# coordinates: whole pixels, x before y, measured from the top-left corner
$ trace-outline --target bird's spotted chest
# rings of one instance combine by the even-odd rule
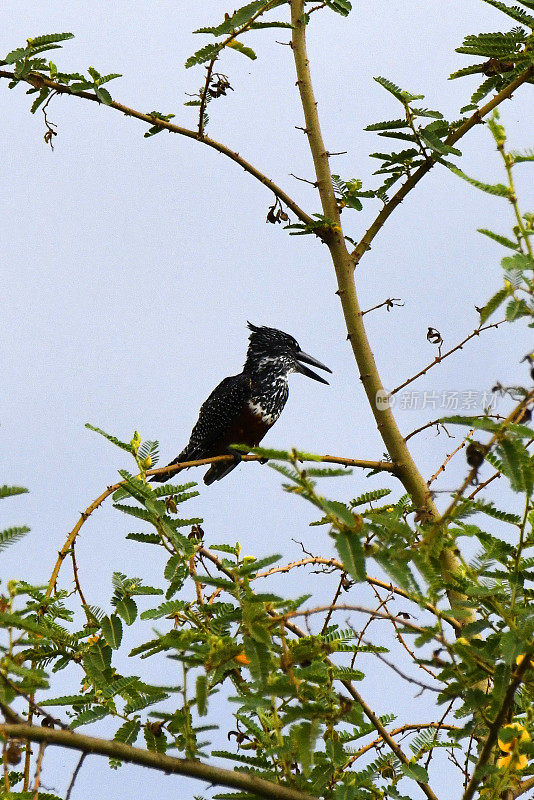
[[[283,378],[276,378],[267,384],[259,387],[253,392],[248,402],[248,407],[253,415],[261,419],[263,423],[270,427],[274,424],[280,415],[286,403],[288,396],[288,388],[287,381]]]

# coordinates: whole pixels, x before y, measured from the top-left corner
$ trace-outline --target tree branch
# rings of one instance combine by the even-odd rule
[[[458,350],[462,349],[464,344],[482,332],[492,328],[496,328],[505,323],[505,318],[503,320],[476,328],[472,333],[467,336],[457,345],[448,351],[438,356],[428,365],[413,376],[409,378],[390,392],[390,396],[395,394],[420,377],[428,372],[433,367]]]
[[[80,514],[80,518],[72,530],[68,535],[64,545],[59,552],[57,560],[48,583],[46,596],[50,596],[54,590],[63,561],[70,552],[80,530],[84,523],[99,506],[112,494],[123,485],[123,480],[110,486]],[[320,463],[330,463],[390,472],[395,473],[395,465],[386,461],[373,461],[354,459],[325,455],[309,461]],[[157,475],[163,473],[177,473],[186,468],[233,460],[233,455],[223,455],[214,457],[185,462],[166,467],[162,467],[147,471],[147,476]],[[260,461],[262,456],[251,454],[242,454],[242,461]],[[303,455],[302,461],[308,460]]]
[[[397,476],[419,510],[429,519],[439,519],[439,512],[433,501],[425,479],[417,467],[398,427],[387,399],[367,336],[357,295],[354,277],[355,256],[348,253],[343,235],[338,207],[333,187],[327,152],[322,137],[316,103],[312,85],[306,46],[303,0],[291,0],[292,46],[297,76],[297,84],[305,117],[306,131],[317,177],[317,184],[324,215],[333,223],[326,233],[324,239],[329,248],[337,277],[338,291],[342,306],[350,342],[360,371],[360,377],[379,431],[393,463],[397,466]],[[449,547],[439,553],[439,561],[444,581],[451,584],[451,578],[459,569],[459,563],[454,553]],[[465,599],[452,590],[447,590],[451,606]],[[463,625],[475,619],[473,614],[464,617]]]
[[[490,725],[488,733],[481,750],[472,776],[461,799],[464,800],[471,800],[476,790],[482,779],[479,773],[480,768],[486,764],[492,752],[494,746],[497,739],[499,730],[505,718],[506,714],[513,703],[515,693],[522,681],[523,676],[526,670],[530,665],[530,659],[533,654],[532,650],[526,653],[522,662],[517,669],[507,689],[501,705],[492,724]]]
[[[383,207],[370,227],[352,252],[353,263],[355,268],[390,215],[429,170],[438,162],[435,156],[431,155],[406,181]],[[445,139],[446,144],[453,145],[457,142],[495,108],[505,100],[510,98],[515,90],[528,81],[534,76],[534,65],[531,65],[513,81],[492,98],[489,102],[479,109],[467,120]]]
[[[239,165],[247,172],[268,188],[305,224],[311,224],[313,220],[292,198],[273,181],[267,177],[259,170],[230,148],[196,130],[190,130],[167,121],[136,110],[114,101],[106,107],[115,109],[126,116],[135,118],[145,122],[152,126],[156,125],[171,132],[193,139],[223,154]],[[47,87],[54,90],[59,94],[80,98],[101,104],[99,99],[88,91],[72,92],[69,87],[35,73],[30,73],[27,77],[21,80],[37,88]],[[13,73],[5,70],[0,70],[0,78],[11,80],[15,79]]]
[[[385,728],[378,717],[367,704],[351,683],[347,681],[341,681],[349,693],[360,706],[363,712],[373,725],[379,734],[382,740],[387,743],[390,748],[404,765],[408,766],[410,762],[402,750]],[[438,800],[438,799],[428,784],[418,781],[417,782],[428,800]]]
[[[4,736],[45,743],[76,750],[81,753],[101,755],[117,759],[124,762],[137,764],[166,773],[183,775],[216,785],[229,787],[272,800],[313,800],[311,795],[296,789],[273,783],[254,775],[212,766],[196,760],[183,759],[156,752],[141,749],[116,741],[111,741],[67,731],[24,724],[1,724],[0,733]]]

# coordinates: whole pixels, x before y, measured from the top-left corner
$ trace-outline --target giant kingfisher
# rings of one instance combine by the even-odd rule
[[[213,463],[205,475],[204,482],[208,485],[223,478],[237,466],[242,458],[228,447],[234,443],[244,444],[250,447],[256,447],[281,414],[289,395],[288,380],[289,373],[298,372],[323,383],[329,383],[303,364],[309,364],[331,373],[330,369],[316,359],[303,352],[294,338],[280,330],[264,326],[258,327],[248,322],[251,332],[246,360],[242,372],[237,375],[225,378],[213,391],[201,407],[198,420],[193,428],[189,442],[180,455],[166,466],[232,453],[235,461]],[[163,473],[153,476],[152,481],[163,482],[169,479],[173,473]]]

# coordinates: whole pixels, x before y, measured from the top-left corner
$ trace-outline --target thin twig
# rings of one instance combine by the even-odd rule
[[[39,746],[38,757],[37,755],[33,790],[34,792],[34,800],[38,800],[39,794],[40,779],[42,767],[42,763],[46,746],[46,742],[41,742]]]
[[[334,597],[332,601],[332,607],[336,604],[346,579],[346,573],[342,572]],[[323,624],[321,631],[321,636],[325,632],[328,627],[329,622],[332,614],[332,610],[331,608],[328,612]]]
[[[394,306],[400,307],[404,306],[404,302],[402,302],[400,298],[389,298],[384,301],[366,310],[362,311],[361,315],[362,317],[371,312],[385,306],[387,307],[387,311],[389,312],[391,308],[396,307]]]
[[[470,436],[474,433],[474,429],[471,429],[467,435],[459,445],[455,449],[452,453],[448,454],[443,462],[435,473],[431,477],[428,482],[429,486],[436,480],[440,473],[445,471],[447,464],[451,461],[455,454],[465,447],[467,441]]]
[[[446,730],[459,731],[462,729],[458,726],[443,724],[439,722],[415,723],[405,724],[389,732],[390,736],[396,736],[414,730],[432,729],[441,730]],[[367,752],[372,749],[379,747],[383,742],[382,738],[377,738],[368,744],[362,747],[355,753],[351,756],[345,768],[351,764]]]
[[[75,783],[79,773],[84,761],[87,756],[87,753],[83,752],[80,757],[73,774],[64,800],[70,800],[71,794]]]
[[[435,357],[428,365],[417,373],[406,380],[390,392],[390,395],[394,395],[398,392],[417,379],[428,372],[432,368],[443,361],[446,358],[455,352],[463,348],[466,343],[473,338],[480,335],[481,332],[488,330],[492,328],[496,328],[503,324],[507,321],[503,319],[497,322],[486,325],[482,325],[475,329],[472,333],[467,336],[457,345],[448,351]]]
[[[450,645],[441,635],[435,632],[431,632],[428,628],[424,628],[395,615],[374,610],[370,608],[357,605],[347,604],[339,604],[335,606],[327,605],[319,606],[311,609],[297,610],[274,615],[273,619],[286,621],[293,618],[300,617],[307,619],[311,616],[319,613],[323,613],[331,609],[335,611],[351,611],[368,615],[374,618],[382,619],[390,621],[394,620],[404,627],[426,636],[430,636],[446,648],[449,649]]]
[[[200,102],[198,128],[198,133],[199,137],[203,137],[204,133],[204,117],[207,101],[207,96],[214,66],[218,57],[218,53],[208,64],[205,82],[201,95]]]
[[[386,582],[369,576],[365,580],[372,586],[376,586],[398,595],[414,603],[419,607],[424,608],[453,627],[456,632],[460,631],[461,627],[457,621],[445,613],[429,602],[421,599],[398,587],[390,582]],[[266,577],[276,573],[285,573],[295,568],[310,565],[321,565],[342,571],[346,571],[341,561],[331,558],[325,558],[313,555],[306,558],[281,566],[273,567],[263,572],[259,572],[255,577],[257,579]]]
[[[73,542],[70,550],[73,569],[73,573],[76,590],[78,593],[83,606],[87,606],[87,603],[80,585],[77,565],[75,553],[75,543]]]

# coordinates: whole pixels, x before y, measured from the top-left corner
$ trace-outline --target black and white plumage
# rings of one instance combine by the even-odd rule
[[[263,326],[259,327],[247,323],[251,332],[246,361],[240,374],[225,378],[214,390],[201,407],[198,420],[192,431],[189,443],[180,454],[168,466],[176,464],[230,453],[234,455],[234,462],[219,462],[212,465],[204,476],[204,482],[208,485],[224,477],[238,465],[240,457],[229,449],[230,444],[243,444],[256,447],[281,414],[289,395],[288,376],[293,372],[299,372],[323,383],[329,383],[311,370],[304,366],[303,362],[331,372],[329,368],[302,351],[293,337],[279,330]],[[163,482],[169,479],[173,473],[164,473],[152,477],[153,481]]]

